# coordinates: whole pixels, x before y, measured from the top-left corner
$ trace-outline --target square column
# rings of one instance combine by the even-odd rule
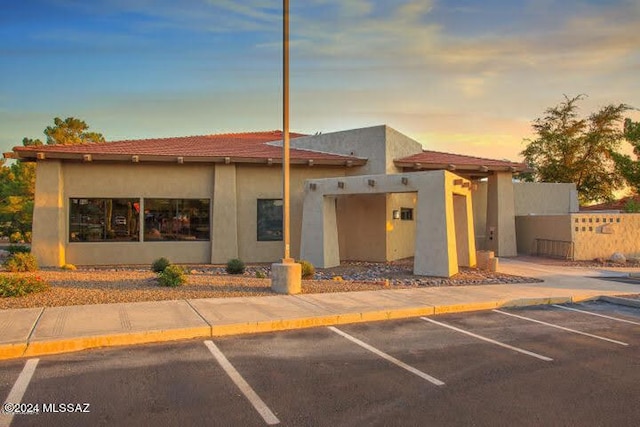
[[[313,190],[306,193],[303,206],[301,245],[301,258],[310,262],[316,267],[323,268],[339,266],[340,260],[335,202],[335,197],[325,196],[321,194],[314,194]]]
[[[229,260],[238,257],[237,198],[236,191],[236,168],[234,164],[216,164],[214,167],[214,187],[212,201],[211,242],[211,263],[216,264],[224,264]]]
[[[67,232],[67,220],[64,205],[64,186],[62,162],[52,160],[48,161],[38,161],[36,168],[36,184],[32,232],[32,252],[41,267],[60,267],[66,263],[65,250],[68,239]]]
[[[487,213],[486,236],[486,249],[494,251],[497,256],[517,256],[517,248],[515,226],[515,209],[512,176],[512,172],[494,172],[488,179]]]

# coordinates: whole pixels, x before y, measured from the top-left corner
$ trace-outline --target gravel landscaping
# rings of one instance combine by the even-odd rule
[[[269,265],[249,265],[244,275],[235,276],[226,274],[223,266],[201,265],[184,266],[189,272],[186,285],[175,288],[160,287],[157,283],[156,274],[150,271],[149,266],[84,268],[73,271],[54,269],[43,269],[34,273],[12,273],[37,276],[50,283],[51,288],[46,292],[11,298],[0,298],[0,309],[42,307],[183,299],[258,296],[274,295],[268,278],[256,278],[256,270],[268,276]],[[341,292],[429,286],[453,286],[510,283],[525,283],[540,282],[536,279],[509,275],[462,267],[460,273],[450,278],[438,278],[412,275],[412,259],[386,263],[347,262],[338,267],[327,269],[317,269],[314,280],[302,280],[302,293]],[[0,271],[0,275],[11,274]]]

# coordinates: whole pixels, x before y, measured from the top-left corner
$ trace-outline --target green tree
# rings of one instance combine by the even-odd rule
[[[3,160],[0,164],[0,235],[9,236],[17,232],[28,240],[32,224],[35,188],[36,166],[35,162],[27,162],[17,161],[10,165],[6,165]],[[54,126],[48,126],[44,132],[47,144],[76,144],[98,142],[104,142],[104,138],[101,133],[88,132],[89,127],[84,121],[71,117],[64,120],[56,117],[54,121]],[[45,144],[39,139],[24,138],[21,143],[25,146],[40,146]]]
[[[615,161],[617,170],[624,179],[627,184],[635,194],[640,194],[640,122],[633,122],[631,119],[627,118],[624,124],[624,134],[625,138],[633,147],[633,151],[636,157],[636,161],[632,159],[631,156],[618,153],[613,153],[613,157]]]
[[[104,142],[105,140],[102,134],[93,132],[88,132],[89,126],[82,120],[71,117],[69,117],[64,120],[57,117],[54,120],[54,126],[49,126],[43,131],[47,138],[47,144],[54,144],[71,145],[87,143]]]
[[[609,200],[613,199],[613,192],[621,187],[624,181],[618,171],[613,157],[624,138],[624,132],[621,125],[624,119],[623,114],[631,108],[625,104],[605,106],[585,119],[578,116],[578,102],[584,99],[583,94],[572,98],[565,96],[565,100],[558,105],[547,109],[542,117],[534,120],[532,126],[536,135],[536,139],[526,139],[527,147],[521,153],[534,172],[524,178],[525,180],[546,182],[575,183],[581,203]]]

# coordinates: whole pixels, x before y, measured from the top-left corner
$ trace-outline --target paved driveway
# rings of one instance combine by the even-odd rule
[[[376,425],[481,425],[528,426],[550,425],[579,426],[596,425],[635,426],[640,416],[640,310],[597,302],[566,306],[549,306],[459,314],[226,338],[93,351],[47,357],[0,362],[0,397],[23,409],[39,409],[39,415],[0,416],[0,426],[151,425],[293,425],[297,426]]]

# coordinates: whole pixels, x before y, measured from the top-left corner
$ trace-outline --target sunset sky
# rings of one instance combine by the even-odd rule
[[[418,140],[427,148],[517,161],[532,120],[567,96],[589,95],[581,105],[585,115],[608,103],[625,103],[640,108],[640,0],[414,0],[291,0],[291,130],[304,133],[329,132],[384,123]],[[79,117],[110,140],[282,129],[281,0],[5,0],[0,13],[0,149],[8,151],[25,137],[45,139],[42,131],[57,117]],[[640,111],[629,115],[640,121]]]

